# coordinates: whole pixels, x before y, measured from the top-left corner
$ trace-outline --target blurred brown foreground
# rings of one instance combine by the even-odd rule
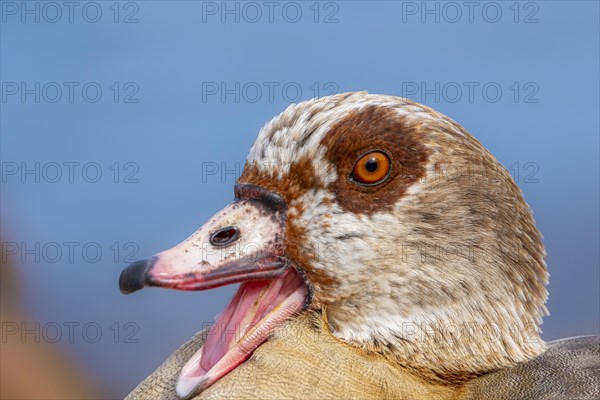
[[[10,334],[5,330],[10,326],[21,326],[27,319],[18,303],[19,293],[19,284],[17,275],[14,267],[2,252],[0,263],[0,320],[2,328],[2,339],[0,343],[0,399],[97,399],[106,398],[92,383],[91,379],[82,375],[74,361],[57,345],[46,342],[43,337],[32,335]]]

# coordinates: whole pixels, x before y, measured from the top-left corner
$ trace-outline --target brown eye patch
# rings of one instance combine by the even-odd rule
[[[391,163],[388,155],[381,151],[369,151],[369,152],[360,157],[354,166],[351,176],[352,180],[360,184],[369,185],[373,185],[378,184],[384,181],[390,173]]]
[[[381,106],[372,105],[351,113],[332,127],[321,142],[327,149],[325,154],[328,161],[335,166],[338,172],[338,179],[332,183],[328,187],[335,195],[337,201],[344,210],[358,214],[370,214],[381,211],[389,211],[406,192],[410,186],[425,176],[427,160],[431,151],[421,142],[424,135],[423,128],[417,123],[412,123],[400,115],[393,109]],[[369,180],[368,174],[361,178],[355,172],[356,162],[373,150],[388,154],[389,166],[389,173],[382,179],[373,184],[356,184],[362,179]]]

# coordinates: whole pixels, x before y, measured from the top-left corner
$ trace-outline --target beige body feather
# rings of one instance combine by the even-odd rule
[[[252,357],[213,386],[194,398],[194,400],[215,399],[406,399],[418,400],[423,399],[476,399],[480,400],[495,399],[597,399],[600,395],[600,341],[598,337],[577,338],[548,344],[549,349],[542,355],[528,362],[474,379],[461,386],[450,387],[427,381],[381,358],[361,351],[340,341],[329,333],[319,314],[312,313],[288,322],[273,338],[257,349]],[[199,333],[180,348],[128,396],[126,400],[176,400],[175,383],[183,365],[202,344],[207,331]]]

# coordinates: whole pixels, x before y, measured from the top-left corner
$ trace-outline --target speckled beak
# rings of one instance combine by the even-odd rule
[[[272,331],[304,310],[310,298],[308,286],[286,258],[284,241],[286,218],[286,204],[281,196],[258,186],[239,184],[235,187],[236,197],[234,201],[218,213],[207,223],[182,243],[149,259],[137,262],[127,267],[120,276],[120,288],[123,293],[130,293],[147,286],[156,286],[184,290],[203,290],[234,283],[242,283],[226,309],[217,317],[204,344],[183,367],[176,384],[177,395],[182,399],[188,399],[212,385],[247,359],[258,346],[268,339]]]
[[[120,290],[126,294],[134,292],[147,286],[155,286],[183,290],[202,290],[245,281],[273,279],[283,273],[287,267],[284,254],[285,214],[286,204],[279,195],[253,185],[238,184],[235,189],[236,197],[234,201],[216,214],[208,222],[180,244],[149,259],[136,262],[130,265],[122,271],[119,282]]]

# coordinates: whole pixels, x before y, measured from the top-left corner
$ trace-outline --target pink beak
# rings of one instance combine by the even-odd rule
[[[182,290],[203,290],[225,285],[253,280],[266,280],[274,278],[283,273],[288,267],[285,257],[284,241],[286,204],[282,197],[265,189],[253,185],[237,184],[235,188],[236,198],[233,202],[220,211],[208,222],[180,244],[149,259],[138,261],[130,265],[122,271],[119,282],[120,290],[127,295],[149,285]]]
[[[122,293],[130,293],[147,286],[156,286],[184,290],[203,290],[234,283],[242,283],[224,312],[218,316],[204,344],[182,369],[176,385],[176,392],[181,399],[188,399],[212,385],[247,359],[257,347],[269,338],[270,332],[306,308],[310,301],[310,291],[300,274],[286,257],[285,248],[286,203],[281,196],[258,186],[246,184],[236,184],[234,201],[218,213],[207,223],[182,243],[151,258],[131,264],[121,273],[119,285]]]

